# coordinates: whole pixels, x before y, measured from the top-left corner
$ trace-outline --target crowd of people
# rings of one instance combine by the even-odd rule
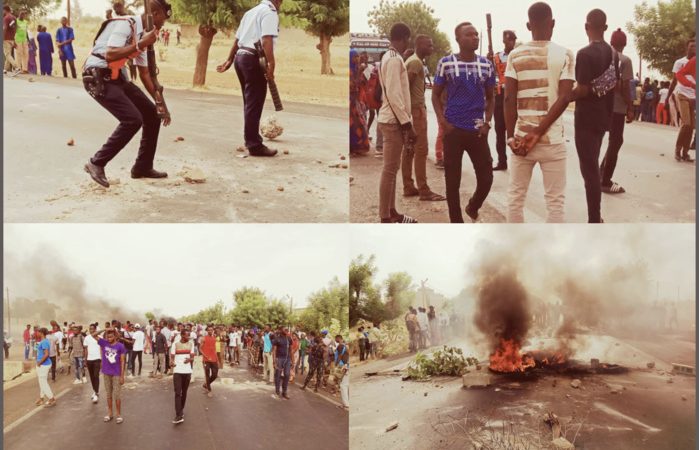
[[[628,36],[618,27],[607,42],[604,37],[608,27],[606,14],[598,8],[588,12],[584,29],[590,44],[576,53],[552,42],[555,21],[550,5],[538,1],[529,7],[527,27],[531,34],[531,41],[518,44],[516,33],[510,29],[503,32],[503,51],[485,56],[477,55],[481,38],[476,27],[469,22],[460,23],[454,31],[459,50],[440,59],[434,75],[431,97],[439,128],[435,145],[436,165],[444,171],[449,218],[451,222],[463,222],[463,211],[473,221],[479,220],[479,212],[491,189],[494,171],[509,171],[507,222],[523,222],[525,201],[534,165],[541,167],[548,222],[564,222],[567,147],[561,115],[571,104],[575,103],[574,140],[586,193],[588,222],[601,223],[601,193],[620,194],[626,190],[613,179],[623,141],[624,125],[637,120],[680,126],[674,153],[678,162],[694,162],[688,151],[696,147],[692,137],[695,126],[695,34],[686,35],[686,53],[675,62],[673,80],[664,82],[634,79],[632,61],[623,54]],[[425,89],[429,74],[424,61],[434,53],[432,37],[424,35],[413,36],[407,24],[395,23],[390,30],[390,46],[377,63],[369,63],[368,55],[352,50],[350,54],[350,150],[353,155],[367,154],[371,147],[370,126],[377,121],[375,150],[383,165],[379,187],[379,218],[382,223],[417,223],[414,218],[398,212],[395,205],[397,174],[401,171],[404,197],[418,196],[424,201],[442,201],[444,197],[430,189],[426,174],[428,146]],[[476,187],[465,209],[461,210],[460,189],[464,151],[469,155],[475,172]],[[495,125],[497,163],[493,164],[488,138],[492,120]],[[605,153],[601,155],[602,139],[607,132],[610,138]],[[411,177],[414,168],[416,184]]]
[[[3,5],[3,33],[4,73],[14,76],[20,74],[38,74],[51,76],[53,72],[53,60],[55,51],[57,50],[64,78],[68,78],[68,66],[73,79],[77,77],[75,65],[75,55],[72,43],[75,39],[74,29],[69,26],[67,17],[61,18],[61,26],[55,32],[55,47],[52,36],[45,25],[38,25],[35,34],[30,30],[29,25],[28,13],[23,10],[15,17],[10,6]],[[37,67],[37,55],[39,59],[39,64]]]
[[[331,339],[326,331],[306,333],[280,326],[274,332],[270,325],[260,328],[234,325],[182,323],[169,320],[149,320],[145,326],[127,321],[123,323],[115,319],[101,327],[97,321],[86,326],[73,323],[51,321],[48,328],[28,324],[23,332],[24,360],[35,359],[40,395],[36,402],[37,406],[53,407],[57,403],[49,381],[56,382],[56,375],[63,373],[74,376],[74,385],[90,383],[92,388],[91,401],[97,404],[100,393],[100,374],[106,397],[107,413],[103,421],[120,423],[124,420],[121,412],[121,388],[126,380],[142,376],[144,353],[151,356],[150,369],[146,367],[149,377],[158,379],[172,375],[175,395],[175,416],[172,423],[177,424],[184,422],[184,409],[196,358],[200,356],[204,375],[203,391],[209,398],[213,397],[213,382],[219,378],[219,371],[228,366],[240,366],[241,357],[247,356],[247,366],[275,387],[274,399],[289,399],[288,386],[299,374],[306,377],[300,389],[305,389],[315,379],[315,393],[322,386],[335,385],[339,387],[344,410],[349,410],[349,355],[341,334]]]

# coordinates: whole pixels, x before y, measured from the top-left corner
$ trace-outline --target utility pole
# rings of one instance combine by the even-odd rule
[[[642,74],[643,64],[642,54],[639,51],[639,80],[643,80]]]
[[[71,24],[71,0],[67,0],[67,18],[68,26],[72,25]]]
[[[421,287],[422,295],[423,307],[426,308],[427,308],[427,304],[426,285],[428,279],[426,278],[427,279],[421,281]]]

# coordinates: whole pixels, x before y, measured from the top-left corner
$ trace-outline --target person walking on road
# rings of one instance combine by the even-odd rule
[[[168,344],[166,336],[162,332],[162,328],[159,324],[154,327],[155,332],[153,342],[153,369],[151,373],[152,377],[162,378],[163,374],[167,371],[166,361],[166,355],[168,351]]]
[[[141,330],[141,326],[138,323],[134,325],[135,330],[132,335],[133,343],[133,348],[132,365],[131,369],[134,376],[136,376],[136,372],[135,368],[136,364],[136,361],[138,361],[138,371],[137,375],[140,376],[142,367],[142,357],[145,346],[145,333]]]
[[[24,358],[25,360],[29,360],[31,337],[31,325],[27,324],[26,328],[23,332],[24,354]]]
[[[171,364],[174,367],[173,372],[173,380],[175,395],[175,417],[172,424],[179,424],[184,422],[184,408],[186,403],[188,387],[190,383],[193,370],[190,363],[194,358],[194,347],[193,343],[189,338],[189,331],[185,329],[181,331],[179,341],[173,343],[170,350]]]
[[[47,407],[55,406],[56,400],[52,391],[48,383],[48,374],[52,365],[49,354],[51,345],[47,337],[48,331],[46,328],[42,328],[38,331],[40,342],[38,343],[36,360],[37,364],[37,375],[40,392],[40,398],[34,403],[38,406],[43,405]],[[44,403],[44,398],[46,398],[46,403]]]
[[[202,359],[205,377],[205,381],[203,387],[208,397],[213,397],[211,385],[217,378],[219,368],[218,363],[218,358],[216,352],[216,346],[217,338],[214,334],[214,330],[213,326],[209,325],[206,330],[206,334],[202,340],[201,349]]]
[[[277,155],[277,150],[270,149],[264,143],[259,131],[261,118],[267,93],[267,86],[268,80],[274,80],[276,63],[274,47],[279,33],[279,19],[278,12],[283,0],[262,0],[259,4],[245,13],[236,32],[236,37],[228,58],[225,62],[216,68],[219,73],[225,72],[234,66],[243,92],[244,110],[244,131],[245,145],[249,152],[250,156],[271,157]],[[260,44],[267,62],[267,69],[266,73],[262,70],[259,60],[261,56],[255,45]]]
[[[102,352],[101,370],[107,398],[108,415],[103,418],[104,422],[109,422],[114,418],[112,401],[113,399],[116,407],[116,423],[119,424],[123,423],[123,418],[121,414],[121,387],[125,383],[126,361],[126,349],[123,343],[119,342],[116,329],[111,328],[100,333],[95,332],[91,335],[97,340]],[[105,337],[98,337],[101,333]]]
[[[288,329],[284,327],[280,327],[277,335],[272,342],[272,350],[274,370],[275,396],[278,400],[280,396],[285,399],[289,400],[287,393],[288,385],[290,377],[291,359],[291,350],[292,340],[289,334]]]
[[[266,325],[264,330],[263,337],[263,378],[266,379],[270,383],[274,383],[274,369],[272,351],[272,340],[274,337],[269,325]]]
[[[487,139],[494,110],[495,71],[490,61],[486,58],[476,54],[480,40],[477,29],[470,22],[463,22],[456,27],[455,35],[460,51],[442,58],[437,67],[432,95],[433,106],[438,120],[444,129],[444,157],[446,192],[450,223],[464,223],[461,210],[460,193],[463,153],[467,152],[472,162],[476,176],[476,188],[465,209],[466,213],[473,222],[478,221],[479,211],[489,194],[493,179],[493,166]],[[447,91],[446,108],[442,102],[442,92]]]
[[[15,37],[16,49],[15,54],[19,68],[23,74],[29,74],[29,22],[26,18],[26,11],[20,11],[19,15],[16,21],[16,30]]]
[[[16,38],[17,22],[16,18],[12,13],[12,8],[8,5],[3,5],[3,43],[4,65],[4,74],[10,73],[13,76],[21,72],[17,63],[13,55],[13,52],[16,47],[15,36]]]
[[[92,336],[96,333],[96,324],[89,324],[89,332],[87,336],[86,335],[83,342],[84,350],[84,362],[86,360],[87,370],[93,390],[93,394],[91,397],[92,403],[97,403],[99,398],[99,377],[101,366],[101,349],[96,338]]]
[[[309,335],[310,337],[310,346],[308,351],[309,361],[309,370],[305,378],[304,383],[301,389],[304,390],[312,379],[316,376],[316,384],[313,392],[317,392],[322,380],[322,375],[324,370],[323,366],[325,351],[321,338],[312,331]]]
[[[335,340],[337,345],[334,354],[334,361],[336,373],[336,377],[341,377],[341,380],[339,384],[343,408],[344,409],[349,411],[349,377],[350,379],[349,370],[349,353],[341,335],[336,335]]]
[[[75,378],[74,384],[81,384],[86,383],[86,378],[84,375],[84,352],[85,354],[84,345],[84,337],[77,325],[72,326],[72,335],[69,340],[69,350],[71,353],[75,369]]]
[[[52,76],[52,65],[53,61],[52,59],[54,51],[53,40],[51,34],[47,32],[47,28],[43,26],[39,26],[37,37],[38,47],[39,51],[40,73],[42,75]]]

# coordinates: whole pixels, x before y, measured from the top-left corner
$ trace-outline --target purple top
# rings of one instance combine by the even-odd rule
[[[114,344],[110,344],[108,340],[101,338],[98,341],[98,345],[101,347],[102,351],[101,372],[105,375],[114,376],[121,376],[121,369],[120,356],[126,354],[125,346],[120,342],[115,342]]]

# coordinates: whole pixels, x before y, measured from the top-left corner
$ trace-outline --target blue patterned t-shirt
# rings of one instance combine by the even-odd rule
[[[484,121],[486,101],[485,97],[486,89],[493,89],[496,84],[495,69],[487,58],[477,55],[475,61],[465,62],[458,59],[458,55],[453,54],[440,59],[434,78],[434,84],[438,86],[446,85],[447,99],[445,117],[450,124],[458,128],[470,131],[477,131]]]

